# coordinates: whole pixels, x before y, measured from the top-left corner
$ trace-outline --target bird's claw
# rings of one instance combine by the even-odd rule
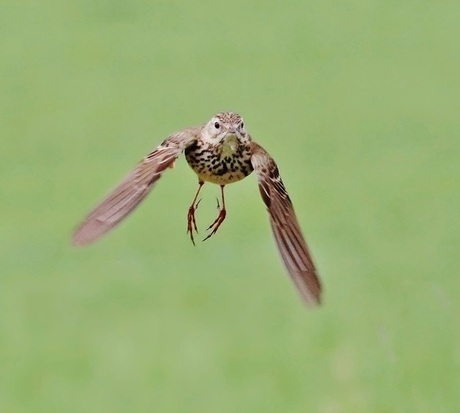
[[[211,230],[211,232],[202,240],[204,241],[208,240],[211,237],[216,234],[217,231],[225,219],[226,217],[226,211],[225,209],[221,209],[218,216],[214,222],[207,228],[207,231]]]
[[[200,200],[196,205],[192,205],[189,209],[187,218],[188,222],[187,227],[187,235],[188,233],[193,244],[194,246],[195,244],[194,237],[193,235],[195,231],[198,235],[198,230],[195,217],[195,212],[201,199]]]

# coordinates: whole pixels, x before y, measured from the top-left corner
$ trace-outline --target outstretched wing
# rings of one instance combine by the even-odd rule
[[[112,229],[130,213],[134,210],[152,189],[161,176],[164,170],[173,165],[175,160],[184,149],[195,141],[201,128],[189,128],[172,135],[165,140],[139,163],[134,170],[127,175],[116,188],[111,191],[86,217],[82,223],[75,230],[72,239],[74,245],[85,245],[93,242]]]
[[[260,193],[267,208],[273,233],[282,259],[288,272],[307,303],[318,305],[321,300],[321,286],[312,259],[296,217],[293,206],[280,176],[276,163],[263,148],[253,142],[251,162],[258,177]]]

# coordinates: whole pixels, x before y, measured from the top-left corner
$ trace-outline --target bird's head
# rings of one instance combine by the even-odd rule
[[[244,127],[243,119],[239,114],[231,112],[223,112],[215,115],[211,119],[204,127],[202,137],[204,141],[214,144],[222,144],[234,142],[236,144],[242,144],[247,142],[250,138]]]

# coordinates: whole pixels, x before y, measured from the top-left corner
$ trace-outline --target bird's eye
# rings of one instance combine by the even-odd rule
[[[243,129],[244,128],[244,124],[242,121],[240,124],[240,128]]]
[[[215,122],[214,125],[215,128],[218,129],[220,128],[220,126],[219,122]]]

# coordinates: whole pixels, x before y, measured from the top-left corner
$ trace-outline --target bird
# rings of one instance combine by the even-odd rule
[[[292,202],[281,178],[277,164],[264,148],[254,141],[247,131],[242,117],[234,112],[221,112],[212,117],[208,122],[199,126],[186,128],[170,135],[157,147],[141,160],[133,170],[86,216],[73,233],[72,242],[76,247],[92,243],[114,228],[138,206],[150,192],[167,169],[173,168],[177,158],[184,153],[187,162],[198,178],[198,187],[187,215],[187,233],[195,245],[194,234],[198,233],[195,213],[199,203],[198,197],[203,186],[206,182],[219,185],[221,200],[218,204],[219,214],[208,228],[209,232],[204,241],[215,235],[227,216],[224,192],[225,186],[242,180],[253,172],[257,175],[259,191],[267,210],[272,231],[282,262],[301,296],[308,305],[315,306],[321,303],[322,287],[314,264],[296,216]]]

